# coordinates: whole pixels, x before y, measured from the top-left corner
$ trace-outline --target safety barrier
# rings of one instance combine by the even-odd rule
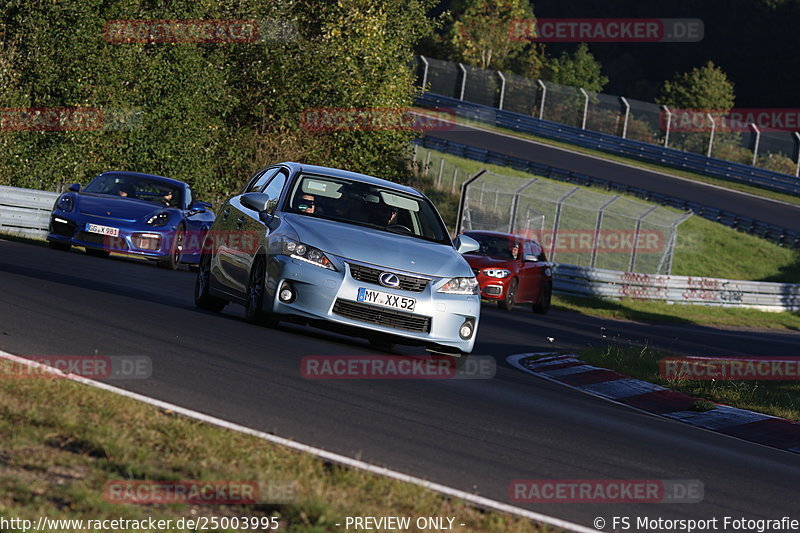
[[[42,239],[47,235],[50,215],[54,204],[59,195],[59,193],[5,186],[0,186],[0,233]]]
[[[583,129],[525,115],[430,93],[425,93],[416,99],[416,105],[442,110],[470,121],[501,127],[571,144],[674,168],[686,170],[724,180],[751,185],[774,191],[800,196],[800,178],[739,163],[732,162],[616,136]]]
[[[632,273],[562,264],[555,264],[554,269],[554,290],[563,294],[617,299],[650,300],[685,304],[752,308],[768,311],[800,311],[800,284],[788,284],[767,282],[743,281],[698,277]]]
[[[800,233],[735,213],[675,197],[607,180],[546,165],[496,152],[473,147],[434,137],[427,136],[418,141],[424,147],[487,163],[510,167],[544,177],[581,185],[600,187],[607,189],[634,195],[652,202],[688,211],[705,218],[748,233],[791,247],[800,248]]]

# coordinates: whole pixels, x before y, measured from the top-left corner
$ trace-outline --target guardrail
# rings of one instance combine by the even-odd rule
[[[583,129],[525,115],[430,93],[425,93],[416,99],[416,104],[423,107],[434,108],[454,112],[456,116],[485,124],[497,126],[571,144],[674,168],[686,170],[729,181],[751,185],[779,192],[800,196],[800,178],[759,168],[647,143]]]
[[[649,201],[691,212],[702,217],[759,237],[800,249],[800,233],[735,213],[708,206],[676,197],[646,190],[641,188],[613,182],[608,180],[538,163],[531,161],[442,139],[425,136],[419,143],[424,147],[487,163],[511,167],[515,169],[556,180],[582,185],[598,187],[634,195]]]
[[[59,193],[5,186],[0,186],[0,233],[42,239],[46,237],[48,230],[50,214]]]
[[[698,277],[645,274],[598,269],[562,264],[554,264],[554,291],[564,294],[582,296],[593,296],[609,299],[619,299],[650,300],[685,304],[753,308],[766,311],[800,311],[800,284],[788,284],[767,282],[743,281]]]

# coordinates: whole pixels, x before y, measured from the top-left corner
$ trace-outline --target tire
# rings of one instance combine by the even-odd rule
[[[257,257],[252,265],[246,293],[245,316],[247,321],[256,324],[272,327],[278,325],[278,320],[270,313],[263,311],[263,305],[265,293],[266,277],[266,263],[263,257]]]
[[[89,248],[85,248],[85,250],[86,254],[95,257],[108,257],[110,254],[110,252],[105,250]]]
[[[180,225],[173,235],[172,244],[170,251],[169,258],[159,261],[159,266],[166,269],[173,270],[177,270],[180,265],[180,260],[182,253],[185,240],[185,229],[183,225]]]
[[[505,299],[498,302],[499,307],[504,310],[510,310],[513,308],[516,297],[518,286],[518,281],[516,278],[511,281],[512,282],[507,290]]]
[[[54,241],[48,241],[48,246],[52,249],[62,251],[69,251],[71,248],[71,244]]]
[[[202,254],[200,260],[197,276],[195,284],[195,305],[199,308],[215,312],[219,312],[226,306],[228,302],[221,298],[210,295],[209,291],[211,272],[210,273],[211,256],[207,254]]]
[[[538,299],[532,306],[533,312],[539,314],[547,314],[551,305],[552,287],[552,283],[546,282],[540,290]]]

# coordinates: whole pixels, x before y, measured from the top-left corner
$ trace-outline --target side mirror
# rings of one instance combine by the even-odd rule
[[[456,237],[454,244],[459,254],[465,254],[477,250],[481,247],[477,241],[470,237],[462,234]]]
[[[534,254],[525,254],[523,258],[524,263],[525,262],[535,262],[539,261],[539,256]]]
[[[208,205],[206,202],[195,202],[189,206],[188,216],[192,216],[198,214],[205,213]]]
[[[69,191],[75,192],[79,192],[80,190],[81,185],[78,183],[72,183],[68,188]]]
[[[268,194],[257,192],[252,192],[242,195],[240,200],[242,205],[259,213],[266,211],[270,202],[270,198]]]

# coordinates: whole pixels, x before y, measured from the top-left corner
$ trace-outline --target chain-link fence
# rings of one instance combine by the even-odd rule
[[[760,131],[755,127],[745,127],[743,131],[723,131],[720,122],[684,125],[678,112],[653,103],[588,91],[541,80],[528,79],[514,74],[484,69],[457,63],[420,56],[415,61],[419,83],[430,92],[523,114],[589,130],[660,145],[785,173],[800,175],[800,133],[788,131]],[[792,110],[775,110],[779,113]]]
[[[460,225],[461,231],[482,230],[515,234],[536,239],[542,246],[551,261],[565,264],[651,274],[670,274],[678,226],[691,215],[617,195],[606,194],[583,188],[533,177],[528,179],[485,172],[467,185]]]

